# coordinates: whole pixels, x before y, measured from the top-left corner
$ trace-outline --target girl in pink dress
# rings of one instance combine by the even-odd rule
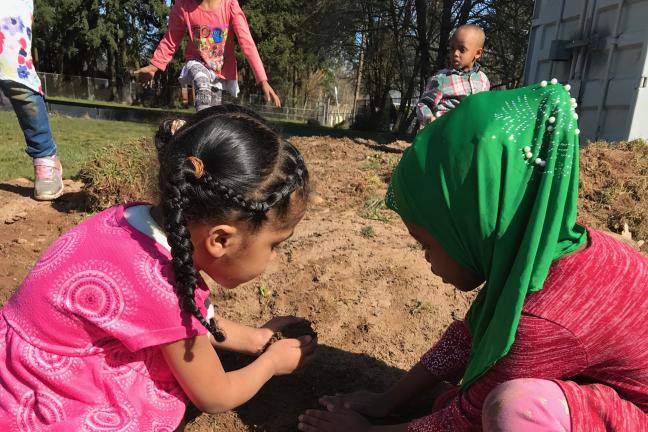
[[[172,59],[185,34],[189,35],[189,40],[184,53],[186,63],[180,75],[180,82],[184,85],[193,85],[195,92],[195,105],[197,111],[213,106],[222,104],[222,92],[226,91],[236,97],[238,93],[237,66],[232,31],[236,36],[239,44],[253,72],[257,83],[261,88],[268,102],[272,102],[277,107],[281,106],[281,101],[270,85],[255,43],[250,32],[247,20],[237,0],[177,0],[171,10],[167,31],[156,50],[149,65],[133,72],[144,80],[152,80],[158,70],[164,71],[167,65]]]
[[[234,106],[221,106],[202,111],[187,121],[165,121],[156,134],[160,165],[160,205],[135,203],[116,206],[91,217],[57,239],[39,259],[18,289],[0,311],[0,431],[173,431],[180,425],[189,400],[203,412],[214,413],[235,408],[250,399],[270,377],[291,373],[308,361],[317,343],[309,336],[278,341],[263,351],[272,334],[298,318],[279,316],[260,328],[252,328],[218,317],[209,301],[209,291],[198,271],[204,272],[225,288],[232,288],[261,274],[275,254],[275,247],[288,238],[303,216],[308,192],[308,173],[299,151],[276,134],[257,115]],[[249,366],[225,373],[213,346],[257,356]]]

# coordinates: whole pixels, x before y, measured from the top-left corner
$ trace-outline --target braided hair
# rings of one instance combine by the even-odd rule
[[[194,295],[198,279],[198,273],[193,262],[193,246],[188,225],[192,222],[215,222],[242,220],[248,222],[252,230],[258,229],[268,217],[268,213],[272,208],[277,218],[285,218],[290,211],[291,195],[306,203],[309,177],[302,155],[293,145],[279,136],[262,118],[252,111],[239,106],[226,104],[202,110],[185,120],[165,120],[159,128],[155,138],[160,164],[159,187],[166,232],[171,251],[176,290],[182,310],[194,316],[207,328],[217,341],[225,341],[225,335],[214,321],[208,322],[197,307]],[[192,157],[200,160],[203,165],[199,174],[191,161]]]

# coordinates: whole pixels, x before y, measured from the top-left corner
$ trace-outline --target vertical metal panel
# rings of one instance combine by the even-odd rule
[[[524,80],[528,84],[553,77],[572,84],[572,93],[578,100],[579,121],[583,139],[588,140],[602,139],[619,140],[648,137],[648,0],[536,0]],[[573,48],[571,61],[551,61],[549,48],[554,39],[586,42],[586,46]]]

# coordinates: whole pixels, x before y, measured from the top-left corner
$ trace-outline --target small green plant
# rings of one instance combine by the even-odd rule
[[[270,297],[272,294],[272,290],[269,289],[265,284],[261,284],[258,288],[258,292],[261,297],[266,298]]]
[[[383,211],[386,210],[386,206],[384,200],[381,196],[373,196],[368,199],[365,203],[365,211],[363,217],[367,219],[374,220],[382,222],[389,222],[391,219],[390,215],[384,213]]]
[[[382,179],[377,175],[372,175],[368,177],[367,176],[366,183],[373,188],[378,188],[384,185],[384,183]]]
[[[417,300],[415,304],[410,311],[411,314],[414,315],[425,312],[431,312],[433,309],[432,305],[428,302]]]
[[[369,226],[366,226],[362,228],[360,232],[361,236],[365,238],[371,238],[375,236],[375,233],[373,227]]]

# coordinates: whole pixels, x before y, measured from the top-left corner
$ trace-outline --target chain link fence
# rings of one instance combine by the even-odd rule
[[[282,107],[278,108],[266,103],[263,95],[252,94],[244,97],[234,98],[228,95],[224,96],[224,101],[244,105],[254,110],[264,117],[274,120],[279,120],[301,122],[309,122],[326,126],[334,126],[352,122],[352,108],[347,104],[335,104],[329,99],[325,101],[316,101],[304,104],[294,100],[284,99]],[[50,73],[38,73],[42,83],[43,90],[48,98],[57,98],[78,100],[88,103],[112,102],[113,91],[110,79],[65,75]],[[147,105],[159,95],[159,89],[153,88],[145,88],[129,76],[125,78],[119,99],[126,105],[135,103],[139,105]],[[173,99],[178,100],[179,104],[189,107],[193,105],[193,93],[191,88],[182,88],[177,85],[170,88]]]

